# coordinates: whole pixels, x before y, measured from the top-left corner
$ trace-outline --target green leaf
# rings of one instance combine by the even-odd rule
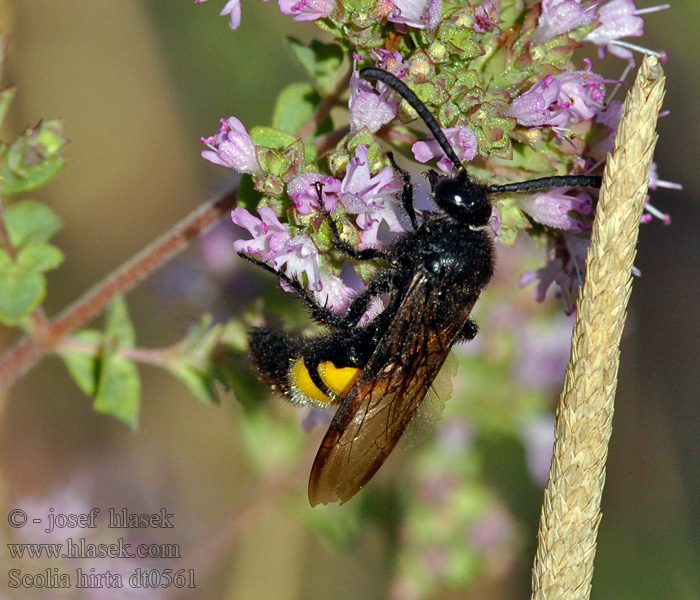
[[[46,284],[45,277],[39,273],[25,270],[11,261],[7,262],[7,253],[0,249],[0,255],[5,255],[0,260],[0,322],[11,326],[28,314],[41,303],[45,296],[46,290]]]
[[[134,340],[133,330],[123,298],[118,297],[107,308],[105,333],[91,329],[81,330],[75,334],[74,340],[86,343],[87,347],[84,351],[75,349],[61,350],[61,355],[72,378],[84,393],[94,398],[93,406],[96,411],[117,418],[133,429],[137,427],[139,415],[141,386],[137,365],[134,361],[119,354],[121,348],[133,346]],[[91,345],[95,350],[90,350]]]
[[[20,268],[28,272],[32,272],[41,273],[56,268],[63,262],[64,256],[62,252],[56,247],[50,244],[32,244],[19,250],[17,257],[17,263]]]
[[[305,145],[304,151],[304,157],[306,165],[314,163],[318,157],[318,151],[317,147],[313,144],[309,145]],[[320,133],[320,128],[316,131]]]
[[[363,525],[367,524],[362,518],[360,503],[348,505],[348,510],[339,510],[334,505],[319,506],[317,510],[303,510],[298,513],[307,525],[318,535],[333,548],[348,552],[355,548],[363,530]],[[307,503],[306,498],[302,498],[302,502]]]
[[[198,323],[192,326],[185,337],[178,345],[176,354],[165,367],[175,376],[183,382],[198,399],[206,403],[218,403],[219,399],[214,386],[213,364],[211,360],[211,355],[221,335],[223,328],[220,324],[212,326],[213,318],[210,314],[204,314]]]
[[[62,134],[63,124],[60,119],[52,119],[54,120],[42,121],[34,130],[36,142],[44,153],[49,156],[57,154],[65,146],[68,141]]]
[[[309,45],[291,37],[286,37],[285,40],[304,69],[312,78],[324,94],[330,94],[333,90],[337,73],[343,59],[343,50],[335,43],[325,44],[315,40]]]
[[[65,161],[58,156],[58,152],[64,147],[67,140],[62,134],[62,124],[59,120],[43,121],[20,136],[8,147],[6,157],[6,164],[0,171],[0,195],[11,195],[26,192],[42,186],[55,176],[65,165]]]
[[[14,266],[14,262],[12,258],[8,252],[0,246],[0,272],[4,272],[13,268]]]
[[[5,119],[7,112],[16,92],[16,88],[14,86],[10,86],[0,91],[0,125],[2,125]]]
[[[63,260],[63,254],[59,249],[45,242],[60,228],[60,222],[54,213],[42,203],[31,200],[24,200],[12,204],[5,209],[5,223],[12,245],[18,250],[14,259],[6,250],[0,250],[0,321],[8,325],[14,325],[38,306],[44,299],[46,292],[46,280],[41,273],[57,267]]]
[[[100,371],[99,370],[100,360],[97,354],[74,350],[65,350],[61,352],[61,356],[65,363],[68,371],[71,376],[80,389],[88,396],[93,397],[96,395],[98,384]],[[85,329],[76,332],[73,338],[77,340],[93,345],[97,347],[101,344],[102,338],[102,331],[91,329]]]
[[[12,172],[5,168],[0,169],[0,175],[2,179],[0,182],[0,192],[4,195],[12,195],[24,193],[38,188],[43,186],[60,172],[65,166],[65,162],[62,158],[56,157],[44,160],[41,166],[31,170],[26,170],[20,175]]]
[[[296,136],[305,124],[310,120],[321,100],[320,95],[316,92],[311,84],[303,83],[296,83],[290,85],[283,90],[277,99],[273,115],[272,125],[276,128]]]
[[[255,385],[255,380],[247,363],[247,338],[245,326],[236,319],[224,324],[212,325],[214,319],[209,315],[204,315],[188,332],[164,366],[179,379],[201,400],[207,403],[219,402],[215,386],[217,380],[229,387],[231,383],[231,373],[235,372],[234,378],[242,371],[252,379],[252,385]],[[251,388],[251,382],[247,381],[247,388]]]
[[[260,409],[264,400],[270,397],[269,387],[260,382],[251,366],[248,354],[248,335],[251,321],[244,322],[243,320],[234,319],[224,324],[216,344],[210,356],[212,377],[232,392],[236,400],[240,402],[246,412],[252,412]]]
[[[256,146],[262,146],[279,150],[283,150],[297,140],[296,137],[284,131],[270,127],[257,126],[251,129],[250,134],[253,141]]]
[[[215,341],[219,336],[221,326],[213,325],[213,318],[211,314],[206,313],[202,315],[199,321],[192,325],[183,339],[180,343],[180,354],[193,354],[199,350],[203,350],[203,354],[208,355],[211,347],[214,345]]]
[[[220,402],[214,386],[212,377],[188,365],[182,365],[178,368],[170,368],[169,371],[184,383],[193,394],[201,401],[207,404],[215,404]]]
[[[99,380],[93,406],[96,411],[115,417],[133,429],[137,427],[139,414],[141,389],[138,368],[134,362],[124,357],[106,352],[100,364]]]
[[[276,149],[265,147],[258,147],[256,150],[257,159],[261,169],[276,183],[272,187],[277,189],[277,183],[281,183],[279,180],[279,176],[287,171],[290,166],[290,162],[282,151]],[[277,192],[281,192],[280,188]]]
[[[61,222],[57,215],[46,205],[36,200],[22,200],[13,203],[5,209],[5,222],[12,243],[15,248],[19,248],[26,244],[47,242],[61,227]]]
[[[105,340],[106,345],[113,351],[126,347],[133,347],[135,344],[135,332],[129,316],[126,303],[123,297],[116,297],[110,304],[107,310],[106,317]]]
[[[250,325],[238,319],[233,319],[224,324],[222,332],[219,339],[220,344],[224,345],[234,351],[247,355],[248,351],[248,337],[250,330]]]
[[[138,422],[140,400],[140,381],[137,366],[133,361],[118,354],[120,349],[133,347],[135,343],[135,333],[129,317],[125,301],[121,296],[111,301],[106,314],[106,325],[103,341],[102,353],[99,365],[99,373],[94,405],[95,410],[115,417],[135,429]]]

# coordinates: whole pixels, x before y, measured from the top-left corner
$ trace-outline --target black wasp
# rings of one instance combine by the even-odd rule
[[[390,73],[370,66],[360,70],[361,77],[380,80],[400,94],[423,120],[455,168],[455,174],[447,177],[430,170],[428,177],[437,211],[424,214],[421,224],[417,221],[410,175],[390,159],[403,184],[401,203],[413,226],[413,231],[398,236],[387,248],[357,250],[341,238],[336,224],[323,204],[320,186],[316,186],[320,206],[332,234],[335,247],[353,260],[380,260],[386,265],[371,278],[365,290],[356,296],[343,316],[317,304],[298,281],[251,257],[240,255],[271,272],[293,288],[309,308],[312,318],[326,327],[326,334],[311,338],[263,328],[253,329],[249,352],[262,380],[294,402],[310,405],[338,408],[314,460],[309,483],[310,505],[349,500],[372,478],[394,448],[442,367],[454,343],[472,340],[479,330],[470,315],[482,289],[489,283],[494,269],[494,242],[488,224],[492,213],[490,194],[542,190],[558,187],[600,187],[600,176],[571,176],[551,177],[504,185],[487,185],[470,178],[430,111],[406,85]],[[373,299],[381,294],[388,298],[385,309],[365,325],[358,325]]]

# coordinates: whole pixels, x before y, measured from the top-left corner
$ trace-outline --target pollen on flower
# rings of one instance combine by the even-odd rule
[[[581,192],[575,195],[569,195],[564,188],[556,188],[549,191],[518,197],[518,205],[537,222],[547,226],[578,233],[590,228],[578,217],[571,212],[581,215],[589,215],[592,211],[592,198],[586,193]]]
[[[655,217],[661,220],[664,225],[670,225],[671,221],[671,217],[666,213],[664,213],[655,208],[648,200],[645,204],[644,209],[646,213],[642,215],[641,222],[646,224],[651,222],[654,216]]]
[[[345,312],[349,306],[352,299],[356,294],[356,291],[347,285],[341,278],[334,274],[324,271],[320,274],[321,282],[321,290],[315,292],[314,297],[321,305],[326,306],[339,313]]]
[[[547,264],[542,268],[522,273],[519,286],[524,287],[533,282],[539,281],[535,291],[535,299],[539,302],[543,301],[549,288],[555,283],[558,289],[554,296],[563,300],[566,314],[572,314],[575,309],[576,294],[583,281],[585,270],[586,253],[590,244],[590,239],[577,234],[566,232],[562,235],[555,238],[550,249]]]
[[[678,183],[662,180],[658,178],[658,168],[656,163],[652,162],[649,172],[649,189],[654,190],[662,188],[678,190],[682,190],[683,186]],[[646,203],[644,208],[645,212],[642,217],[642,223],[649,223],[655,217],[662,221],[665,226],[671,224],[671,216],[659,210],[651,204],[647,195]]]
[[[403,56],[397,51],[389,51],[382,48],[375,53],[376,59],[376,66],[385,70],[391,73],[401,79],[406,73],[408,69],[407,65],[404,63]]]
[[[340,186],[341,182],[332,176],[325,176],[316,172],[306,172],[296,177],[288,184],[287,193],[294,203],[298,213],[304,215],[309,215],[315,210],[319,210],[318,199],[318,195],[316,184],[320,183],[322,187],[322,197],[326,208],[331,215],[335,210],[338,199],[337,195],[340,190]]]
[[[281,12],[284,14],[292,16],[295,21],[312,21],[329,16],[337,7],[335,0],[279,0],[278,4]]]
[[[394,23],[401,24],[419,29],[434,29],[439,23],[442,5],[442,0],[391,0],[396,8],[387,16],[387,20]]]
[[[498,28],[497,25],[499,21],[499,14],[498,9],[495,5],[492,0],[484,0],[483,3],[475,8],[475,17],[474,30],[479,33],[483,33],[490,32]]]

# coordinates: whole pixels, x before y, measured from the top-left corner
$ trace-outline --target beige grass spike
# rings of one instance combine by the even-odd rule
[[[626,317],[626,309],[631,290],[631,271],[636,252],[638,229],[648,187],[648,174],[657,138],[656,124],[664,93],[664,75],[656,56],[646,56],[626,99],[613,153],[608,158],[592,233],[591,246],[587,255],[585,281],[577,301],[577,319],[572,338],[571,359],[567,368],[563,392],[558,405],[554,451],[549,480],[544,497],[538,535],[538,545],[532,576],[533,600],[588,600],[590,593],[598,529],[602,516],[600,510],[609,440],[612,432],[612,421],[619,360],[619,345]]]

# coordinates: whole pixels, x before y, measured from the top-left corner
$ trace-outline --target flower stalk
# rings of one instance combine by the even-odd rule
[[[639,227],[649,182],[648,175],[657,138],[655,128],[664,93],[664,76],[657,57],[645,56],[633,87],[627,97],[613,152],[607,163],[592,233],[585,280],[578,299],[577,319],[572,338],[571,356],[557,413],[554,453],[544,497],[532,580],[534,600],[584,600],[589,598],[598,529],[602,516],[600,510],[608,448],[612,432],[612,421],[620,353],[619,346],[626,318],[626,308],[631,293],[632,273]]]

